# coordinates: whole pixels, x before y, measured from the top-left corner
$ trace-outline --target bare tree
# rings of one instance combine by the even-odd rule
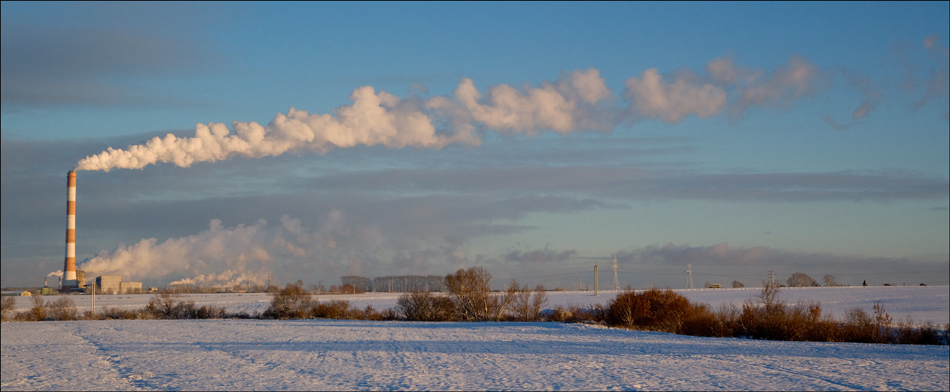
[[[839,286],[838,285],[834,276],[830,274],[826,274],[823,279],[825,286],[829,286],[831,287],[835,286]]]
[[[7,321],[7,314],[13,310],[15,306],[16,301],[16,297],[12,296],[3,296],[0,302],[0,317],[3,321]]]
[[[310,293],[303,289],[302,285],[292,285],[288,283],[285,288],[281,290],[277,293],[273,294],[270,306],[263,314],[267,317],[278,318],[282,319],[289,318],[306,318],[310,316],[314,302]]]
[[[497,313],[497,300],[490,296],[490,284],[491,274],[481,267],[473,267],[468,269],[460,269],[454,274],[447,275],[444,280],[444,286],[448,289],[450,296],[456,304],[460,319],[466,321],[481,321],[488,320]]]
[[[764,281],[764,286],[760,294],[755,297],[755,301],[762,305],[759,307],[765,312],[766,316],[773,316],[781,312],[786,306],[786,302],[779,299],[779,287],[768,281]]]
[[[514,294],[511,304],[511,311],[516,319],[520,321],[536,321],[542,308],[547,302],[546,294],[542,285],[536,286],[533,292],[526,285],[520,288],[514,280],[508,292]]]
[[[738,281],[739,280],[734,280],[732,283],[732,287],[735,288],[741,288],[745,287],[743,283]]]
[[[800,272],[796,272],[790,276],[787,280],[787,285],[790,287],[811,287],[815,286],[817,282],[809,276],[805,274]]]

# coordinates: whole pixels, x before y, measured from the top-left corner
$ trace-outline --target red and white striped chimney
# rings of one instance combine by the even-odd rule
[[[67,290],[78,286],[75,262],[75,220],[76,188],[76,175],[75,171],[69,171],[67,175],[67,190],[68,188],[67,214],[66,250],[64,272],[62,284],[62,289]]]

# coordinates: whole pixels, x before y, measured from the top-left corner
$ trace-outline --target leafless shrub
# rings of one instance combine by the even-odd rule
[[[400,296],[397,300],[397,306],[408,321],[452,321],[456,319],[457,311],[454,302],[450,298],[425,291],[418,291],[420,292],[407,293]]]
[[[0,320],[7,321],[8,317],[8,313],[12,312],[15,306],[16,302],[16,297],[12,296],[3,296],[0,300]]]
[[[715,313],[705,304],[696,304],[690,306],[688,310],[683,313],[681,322],[680,322],[676,331],[667,331],[686,335],[699,336],[719,336],[719,321]]]
[[[872,343],[875,335],[873,320],[871,316],[863,309],[856,307],[845,312],[845,317],[844,321],[845,333],[842,337],[842,341]]]
[[[195,305],[194,301],[183,301],[179,300],[180,296],[165,292],[156,295],[151,299],[144,309],[145,313],[148,313],[147,318],[162,319],[191,319],[198,318],[198,310]]]
[[[48,303],[42,297],[38,296],[32,296],[31,299],[32,305],[31,309],[27,312],[26,319],[28,321],[41,321],[46,319],[48,315]]]
[[[112,307],[114,308],[106,308],[97,313],[93,313],[94,319],[101,320],[111,319],[118,320],[130,320],[151,319],[156,318],[155,314],[145,309],[125,310]]]
[[[735,288],[741,288],[745,287],[743,283],[737,280],[734,280],[732,283],[732,287]]]
[[[601,305],[597,304],[584,307],[570,302],[566,307],[558,305],[551,309],[539,318],[547,321],[577,323],[600,323],[604,321],[606,316],[607,310]]]
[[[729,337],[736,336],[738,327],[738,323],[739,311],[736,305],[730,303],[721,305],[720,308],[715,311],[715,317],[716,323],[712,328],[712,336],[719,337]]]
[[[880,302],[876,302],[873,309],[873,315],[860,308],[856,308],[846,311],[843,329],[841,337],[841,341],[868,343],[887,343],[897,339],[891,339],[891,317],[886,311]]]
[[[382,321],[394,321],[398,319],[398,315],[396,311],[392,308],[388,308],[380,312]]]
[[[541,310],[547,302],[547,297],[543,286],[538,284],[532,292],[527,285],[519,287],[514,280],[508,292],[512,297],[510,308],[513,319],[517,321],[537,321]]]
[[[573,318],[573,315],[570,310],[561,305],[556,305],[546,316],[546,321],[559,322],[566,322]]]
[[[941,336],[941,332],[940,327],[931,323],[916,324],[912,318],[909,317],[902,321],[898,322],[891,335],[893,343],[904,344],[932,345],[947,344]]]
[[[686,298],[670,290],[651,289],[642,292],[626,291],[621,293],[612,301],[607,309],[606,319],[609,324],[638,329],[676,333],[680,331],[687,316],[694,312],[703,313],[704,309],[695,309]]]
[[[273,294],[270,306],[264,311],[263,316],[269,318],[284,319],[293,318],[297,319],[310,317],[314,302],[310,293],[305,290],[302,286],[288,283],[285,288]]]
[[[779,298],[780,287],[769,281],[764,281],[762,290],[760,294],[745,302],[742,306],[742,310],[738,319],[738,327],[740,335],[758,339],[775,339],[782,334],[778,331],[787,307],[785,302]]]
[[[363,319],[365,320],[378,321],[382,320],[383,316],[381,312],[377,311],[375,308],[368,304],[363,311]]]
[[[61,321],[69,321],[78,319],[78,310],[73,300],[64,296],[55,301],[49,305],[49,319]]]
[[[218,319],[227,317],[227,313],[224,308],[216,307],[212,305],[204,305],[196,310],[195,318],[202,319]]]
[[[330,300],[332,301],[315,303],[312,308],[312,316],[319,318],[342,319],[347,319],[350,308],[349,302],[344,300]]]
[[[779,298],[779,288],[770,282],[766,281],[760,294],[743,304],[742,310],[737,319],[736,335],[758,339],[804,341],[834,341],[838,339],[837,327],[833,320],[822,315],[820,303],[801,302],[793,306],[788,306],[786,302]]]

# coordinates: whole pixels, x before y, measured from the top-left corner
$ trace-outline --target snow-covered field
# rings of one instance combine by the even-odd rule
[[[604,328],[590,325],[554,323],[428,323],[325,320],[158,320],[3,323],[0,376],[3,390],[125,390],[148,389],[222,390],[279,389],[303,390],[428,389],[516,389],[733,390],[950,390],[950,348],[944,346],[877,345],[844,343],[784,342],[705,338]],[[896,318],[906,316],[944,323],[949,317],[947,287],[864,287],[785,290],[782,296],[789,301],[818,300],[834,313],[880,300]],[[254,310],[266,306],[266,295],[193,295],[195,303],[212,303],[233,310]],[[681,290],[690,299],[706,303],[742,302],[757,290]],[[597,298],[587,293],[550,293],[550,305],[606,303],[614,294],[602,292]],[[395,305],[395,295],[366,294],[357,296],[337,296],[362,307],[368,304],[380,309]],[[150,296],[97,297],[97,306],[141,306]]]
[[[330,390],[399,390],[412,389],[467,390],[501,389],[530,390],[553,389],[580,390],[705,390],[714,389],[737,390],[948,390],[949,347],[755,341],[751,340],[702,338],[559,323],[428,323],[321,320],[190,320],[186,321],[142,321],[6,323],[2,326],[2,390],[125,390],[148,389],[173,390],[256,390],[261,389]]]

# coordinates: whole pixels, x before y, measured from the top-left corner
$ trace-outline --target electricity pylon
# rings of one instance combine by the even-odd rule
[[[693,287],[691,264],[687,264],[687,269],[685,272],[687,273],[686,288],[688,289],[692,289]]]

